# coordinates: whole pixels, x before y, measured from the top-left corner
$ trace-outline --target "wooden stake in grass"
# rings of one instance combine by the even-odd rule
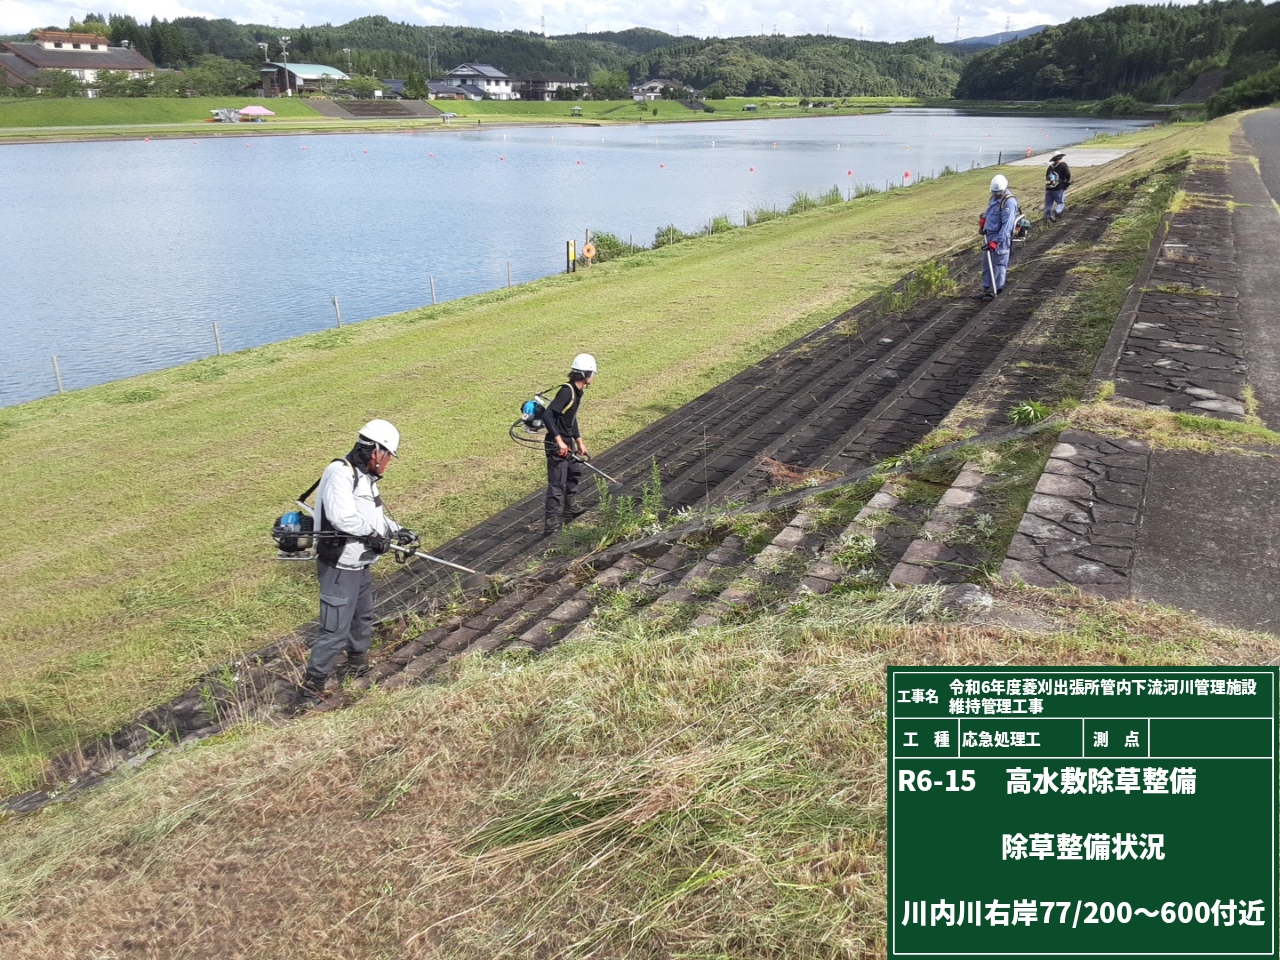
[[[437,302],[436,289],[434,281],[434,277],[429,277],[431,292],[432,299],[432,303],[434,306]]]
[[[52,361],[59,395],[64,394],[64,391],[57,358],[56,355],[52,355]]]
[[[218,356],[223,356],[223,351],[221,345],[217,321],[213,321],[212,324],[215,341],[216,352]]]
[[[331,298],[335,310],[337,325],[338,329],[342,327],[342,319],[340,309],[339,301],[336,295]]]

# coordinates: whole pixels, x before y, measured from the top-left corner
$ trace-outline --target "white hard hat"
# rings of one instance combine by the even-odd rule
[[[359,433],[360,438],[374,443],[388,451],[392,456],[396,456],[400,437],[399,431],[389,422],[383,419],[373,419],[363,426]]]
[[[1008,190],[1008,181],[1006,177],[999,174],[993,177],[990,186],[991,193],[1002,193]]]
[[[598,370],[597,362],[593,355],[583,353],[575,357],[570,368],[573,370],[589,374],[595,374]]]

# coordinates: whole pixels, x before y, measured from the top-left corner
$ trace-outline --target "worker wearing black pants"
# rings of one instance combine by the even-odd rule
[[[547,458],[548,483],[544,507],[544,537],[558,533],[564,521],[571,521],[585,511],[575,499],[585,472],[585,467],[572,456],[587,457],[587,450],[578,426],[577,417],[584,391],[591,383],[598,368],[594,356],[582,353],[574,359],[567,383],[561,385],[554,398],[542,414],[548,432],[544,447]]]

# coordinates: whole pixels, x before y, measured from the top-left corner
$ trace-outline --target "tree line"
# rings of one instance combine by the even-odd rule
[[[536,71],[557,72],[602,83],[601,96],[626,97],[628,84],[654,78],[671,79],[714,95],[852,96],[861,95],[948,96],[959,75],[961,59],[929,39],[892,44],[844,40],[831,37],[751,37],[720,40],[681,38],[650,29],[550,37],[522,31],[497,32],[467,27],[414,26],[381,16],[363,17],[339,26],[327,24],[284,29],[195,16],[140,22],[131,16],[90,14],[74,27],[100,33],[116,45],[125,42],[162,68],[194,73],[199,83],[187,88],[205,93],[219,77],[237,89],[216,92],[236,93],[257,84],[257,70],[264,59],[280,61],[287,51],[289,61],[326,64],[355,75],[408,78],[414,92],[425,91],[425,80],[443,75],[462,62],[490,62],[513,76]],[[155,95],[173,84],[162,77],[148,83],[112,84],[110,95]]]
[[[1248,47],[1254,58],[1240,68],[1249,72],[1275,65],[1275,39],[1269,48],[1253,49],[1260,40],[1252,35],[1255,24],[1273,18],[1277,3],[1267,7],[1259,0],[1214,0],[1193,5],[1130,5],[1113,8],[1097,15],[1076,19],[973,56],[964,64],[954,94],[961,99],[1047,99],[1100,100],[1122,94],[1147,103],[1167,102],[1187,88],[1206,70],[1227,68],[1238,43]]]

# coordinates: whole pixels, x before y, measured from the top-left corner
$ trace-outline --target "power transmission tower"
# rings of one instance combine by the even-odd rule
[[[955,40],[958,42],[960,38],[960,32],[961,18],[957,17],[956,29],[955,36]]]

